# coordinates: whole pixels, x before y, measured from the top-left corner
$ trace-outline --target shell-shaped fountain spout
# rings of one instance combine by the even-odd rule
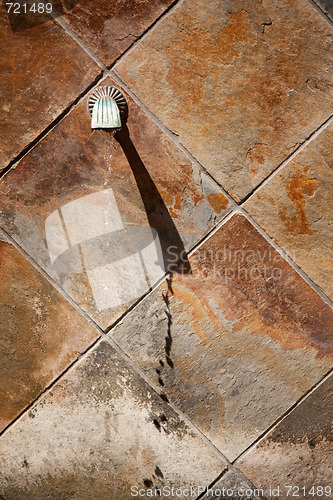
[[[91,129],[110,129],[116,131],[121,129],[122,123],[126,118],[127,112],[127,103],[125,98],[121,91],[115,87],[103,86],[94,90],[90,96],[88,102],[88,108],[92,117],[91,122]]]

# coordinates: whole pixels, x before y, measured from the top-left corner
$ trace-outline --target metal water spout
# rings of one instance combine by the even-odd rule
[[[127,113],[127,105],[126,98],[120,90],[114,87],[108,86],[101,86],[94,90],[89,97],[88,104],[88,109],[91,115],[91,129],[108,129],[115,132],[122,128],[122,122],[126,121]]]

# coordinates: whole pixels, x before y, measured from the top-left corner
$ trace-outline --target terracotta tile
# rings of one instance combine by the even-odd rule
[[[3,2],[0,7],[0,39],[1,43],[0,64],[0,94],[1,98],[0,115],[0,172],[12,160],[52,122],[97,76],[101,70],[97,65],[87,54],[55,21],[51,21],[25,29],[13,31]]]
[[[72,371],[14,427],[1,438],[0,445],[0,458],[2,465],[0,473],[0,487],[7,500],[64,500],[70,498],[105,500],[109,499],[129,500],[138,489],[148,491],[139,498],[159,497],[148,493],[156,488],[187,488],[209,483],[225,469],[225,464],[153,390],[125,364],[123,359],[104,341],[100,346]],[[194,499],[197,495],[188,495]]]
[[[277,0],[267,1],[227,0],[222,3],[218,0],[199,0],[193,10],[190,0],[185,0],[161,22],[131,51],[116,65],[116,71],[159,119],[179,136],[182,143],[196,158],[229,192],[237,200],[242,199],[332,114],[333,77],[330,53],[333,36],[331,28],[305,0]]]
[[[254,218],[278,243],[307,274],[314,281],[333,299],[333,286],[331,278],[333,271],[333,236],[331,226],[333,211],[332,193],[333,189],[333,125],[330,125],[313,141],[264,186],[245,204],[245,208]]]
[[[332,364],[332,342],[329,330],[333,315],[331,309],[281,257],[243,216],[235,215],[189,258],[192,274],[174,275],[173,280],[163,284],[143,301],[110,332],[113,338],[135,362],[141,366],[161,387],[169,400],[176,404],[229,459],[233,460],[305,392],[328,371]]]
[[[331,425],[333,408],[332,403],[332,377],[326,381],[274,428],[274,430],[243,458],[238,465],[252,481],[269,492],[270,485],[275,488],[275,496],[283,500],[289,498],[298,496],[302,498],[331,498],[331,493],[327,488],[332,488],[332,429]],[[289,496],[287,486],[293,486],[289,491]]]
[[[1,368],[0,389],[1,408],[0,413],[0,431],[4,428],[54,380],[70,364],[98,338],[97,332],[92,327],[13,246],[0,240],[0,261],[1,277],[0,300],[0,364]]]
[[[73,7],[72,2],[68,2],[67,13],[64,15],[69,22],[71,27],[103,61],[108,67],[118,57],[149,28],[152,23],[175,1],[173,0],[101,0],[97,3],[93,0],[76,0]]]
[[[0,182],[1,223],[14,238],[101,327],[106,327],[163,276],[167,270],[211,228],[228,210],[228,201],[215,183],[183,154],[130,98],[128,127],[114,139],[104,130],[91,131],[91,121],[85,100],[13,169]]]

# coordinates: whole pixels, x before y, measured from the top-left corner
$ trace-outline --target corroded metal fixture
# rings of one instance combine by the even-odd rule
[[[110,129],[116,132],[122,128],[122,121],[125,121],[127,116],[127,105],[126,98],[120,90],[114,87],[108,86],[100,86],[93,91],[89,97],[88,104],[88,109],[91,115],[91,129]]]

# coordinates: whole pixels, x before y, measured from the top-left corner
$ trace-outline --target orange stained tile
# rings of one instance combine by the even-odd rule
[[[223,210],[227,208],[229,202],[228,201],[226,197],[221,193],[212,193],[214,194],[210,194],[206,197],[210,205],[215,212],[219,214]]]
[[[308,175],[310,168],[304,169],[300,169],[290,173],[289,178],[283,181],[284,186],[289,198],[295,206],[296,210],[296,214],[295,217],[291,218],[282,211],[279,212],[279,217],[282,222],[285,223],[289,231],[295,235],[304,234],[312,235],[312,228],[308,221],[305,209],[306,203],[306,196],[312,197],[318,188],[318,185],[315,179],[309,179]]]

